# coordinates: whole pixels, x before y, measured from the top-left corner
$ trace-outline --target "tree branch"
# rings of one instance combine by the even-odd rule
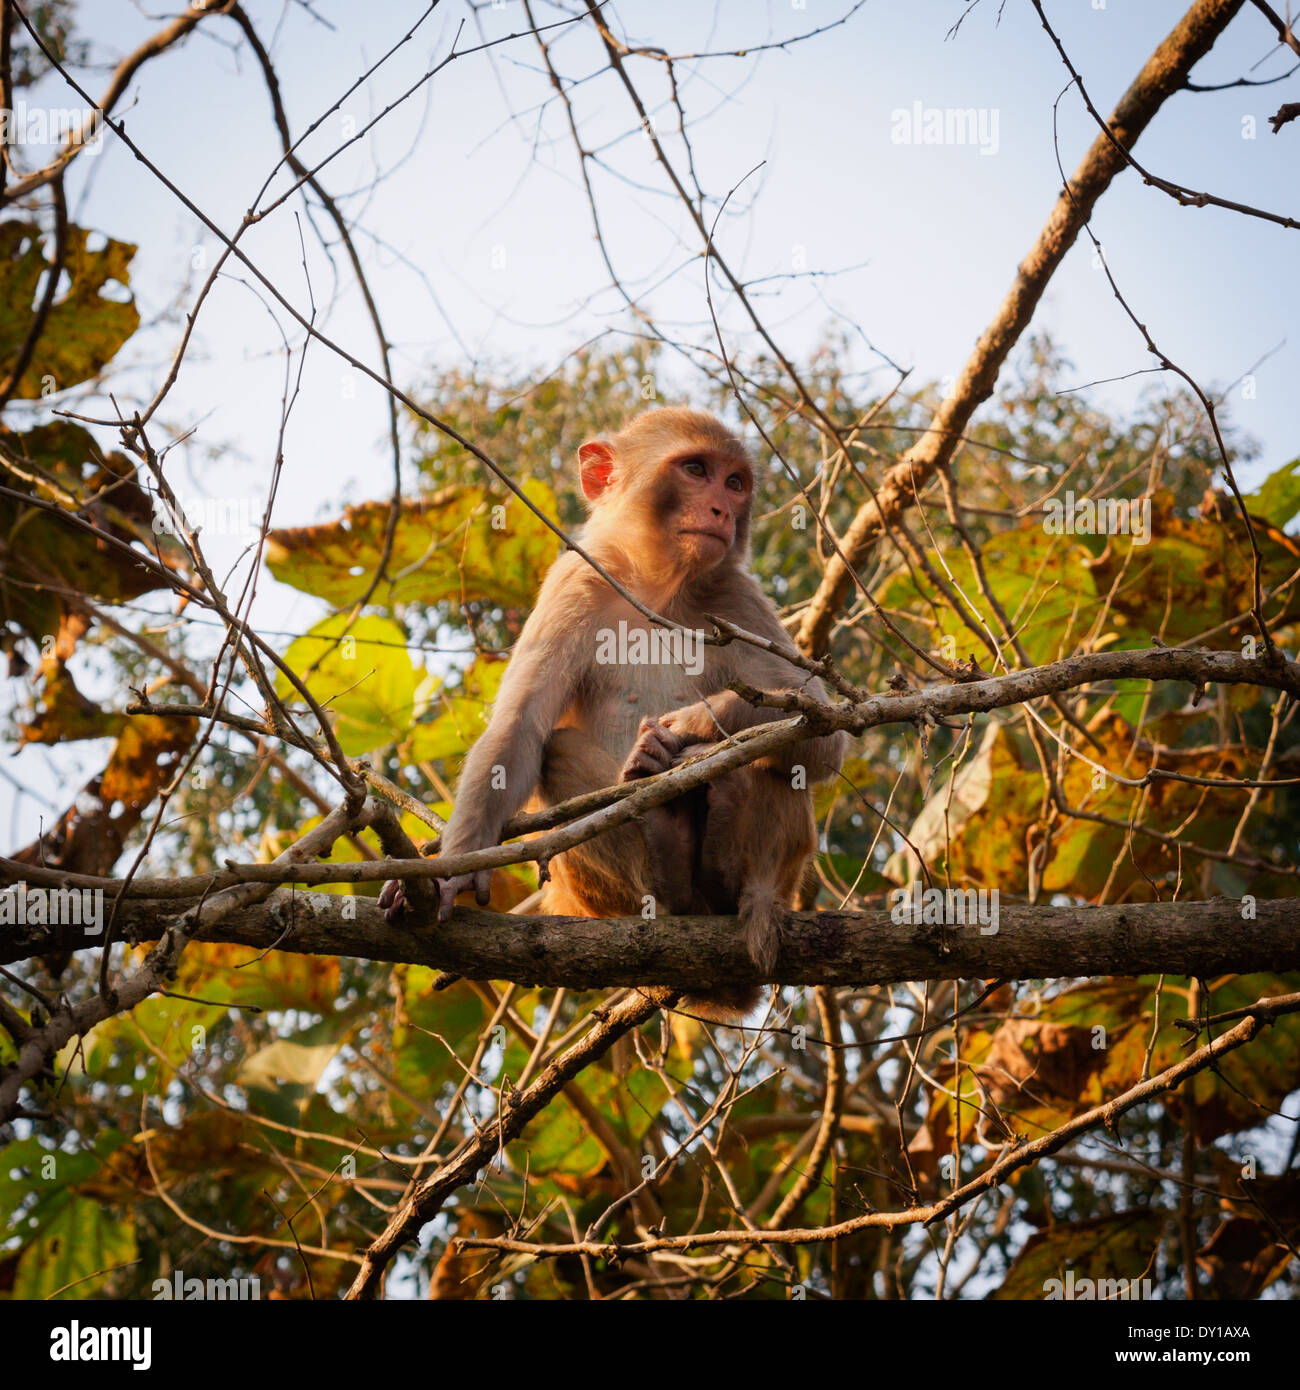
[[[1254,919],[1244,919],[1239,900],[1059,907],[999,905],[995,932],[983,936],[980,925],[899,924],[887,910],[790,913],[772,974],[762,975],[748,958],[737,919],[730,917],[593,918],[498,914],[463,908],[436,928],[412,912],[410,924],[388,925],[374,899],[281,890],[233,914],[192,929],[192,939],[245,944],[253,948],[426,965],[475,979],[513,980],[529,985],[591,989],[654,983],[692,992],[719,984],[853,985],[939,978],[1042,978],[1159,973],[1209,977],[1224,973],[1280,972],[1300,968],[1300,898],[1257,901]],[[101,944],[77,928],[7,926],[0,938],[0,964],[57,950],[86,950]],[[172,920],[157,904],[127,899],[118,911],[124,938],[151,941],[167,931]]]
[[[1115,175],[1128,166],[1124,151],[1131,149],[1167,98],[1179,90],[1193,66],[1209,49],[1240,8],[1244,0],[1197,0],[1147,61],[1079,165],[1067,189],[1063,189],[991,325],[984,331],[951,393],[939,407],[927,432],[886,472],[876,495],[861,506],[840,542],[848,563],[833,555],[817,591],[806,610],[797,643],[807,655],[821,654],[852,581],[849,566],[859,567],[882,533],[913,504],[925,482],[949,461],[976,408],[991,396],[1001,367],[1030,320],[1049,281]]]
[[[656,1251],[778,1243],[799,1244],[825,1243],[868,1228],[889,1228],[938,1221],[1004,1180],[1013,1172],[1054,1153],[1083,1134],[1102,1126],[1113,1127],[1119,1116],[1181,1085],[1196,1073],[1214,1066],[1223,1056],[1243,1046],[1279,1017],[1300,1010],[1300,995],[1260,999],[1236,1027],[1154,1077],[1118,1096],[1077,1116],[1040,1139],[1015,1145],[976,1177],[934,1204],[892,1212],[870,1212],[847,1220],[810,1229],[706,1231],[692,1235],[662,1236],[622,1244],[591,1242],[535,1244],[512,1238],[464,1238],[453,1241],[456,1249],[485,1248],[531,1254],[536,1257],[581,1254],[613,1260]]]
[[[1237,656],[1230,652],[1159,647],[1154,649],[1090,653],[1000,676],[917,691],[894,692],[831,706],[797,691],[772,694],[749,691],[746,696],[800,717],[749,727],[704,756],[638,782],[590,793],[567,804],[568,814],[582,806],[582,816],[527,842],[437,858],[295,865],[228,863],[225,870],[214,874],[134,880],[125,896],[178,900],[243,883],[301,883],[311,885],[441,877],[553,857],[725,773],[800,742],[839,729],[859,735],[872,728],[893,723],[934,724],[960,714],[982,713],[1096,683],[1125,678],[1185,681],[1197,687],[1242,683],[1283,690],[1300,699],[1300,664]],[[0,884],[24,879],[54,887],[121,888],[120,881],[59,873],[0,859]],[[505,827],[509,836],[540,829],[541,817],[520,816]],[[565,806],[543,813],[553,825]]]
[[[361,1268],[346,1296],[350,1299],[367,1299],[377,1296],[384,1271],[400,1247],[417,1235],[421,1227],[435,1216],[448,1196],[475,1176],[576,1075],[608,1050],[615,1040],[649,1020],[661,1008],[673,1004],[674,995],[660,990],[633,994],[599,1016],[594,1026],[574,1045],[541,1073],[527,1089],[503,1100],[500,1118],[483,1127],[472,1141],[417,1186],[392,1217],[384,1231],[366,1251]]]

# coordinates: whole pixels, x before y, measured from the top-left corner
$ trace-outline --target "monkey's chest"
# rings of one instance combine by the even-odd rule
[[[629,661],[597,667],[595,676],[561,722],[582,728],[614,756],[621,758],[634,744],[642,718],[656,717],[691,704],[723,687],[706,664],[688,661],[675,665],[665,661]]]

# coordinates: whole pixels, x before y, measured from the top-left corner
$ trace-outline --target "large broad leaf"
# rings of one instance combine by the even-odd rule
[[[1227,620],[1238,619],[1242,631],[1250,630],[1248,615],[1253,599],[1253,558],[1248,535],[1234,507],[1221,519],[1215,516],[1189,519],[1158,510],[1153,520],[1151,543],[1142,546],[1126,535],[1092,538],[1099,552],[1093,568],[1098,593],[1109,597],[1108,618],[1123,645],[1147,645],[1154,633],[1169,645],[1192,639]],[[1279,585],[1296,570],[1297,548],[1286,536],[1255,527],[1261,554],[1261,584],[1266,591]],[[1280,627],[1300,617],[1300,596],[1292,585],[1275,620]]]
[[[0,498],[0,536],[6,548],[0,587],[0,618],[18,624],[37,642],[57,632],[68,608],[59,595],[63,589],[108,603],[117,603],[166,586],[166,582],[120,547],[95,538],[46,509],[28,506],[9,498]],[[119,453],[102,454],[91,435],[78,425],[59,421],[21,433],[0,429],[0,476],[6,488],[69,507],[69,498],[84,509],[98,525],[123,542],[145,541],[161,546],[164,561],[178,552],[166,537],[153,537],[151,503],[131,464]]]
[[[1168,979],[1158,996],[1159,977],[1107,980],[1062,991],[1033,1018],[1008,1019],[991,1032],[975,1029],[964,1038],[963,1059],[978,1079],[985,1105],[1013,1132],[1033,1140],[1085,1110],[1121,1095],[1142,1080],[1149,1047],[1152,1076],[1186,1057],[1188,1033],[1173,1022],[1188,1015],[1187,987]],[[1163,1100],[1173,1116],[1184,1122],[1189,1119],[1188,1094],[1195,1098],[1195,1132],[1200,1144],[1260,1124],[1300,1083],[1300,1019],[1288,1014],[1260,1033],[1250,1044],[1224,1056],[1213,1070],[1205,1069]],[[1215,986],[1209,1004],[1211,1013],[1224,1012],[1297,988],[1295,977],[1237,976]],[[976,1112],[963,1106],[963,1134],[976,1128]]]
[[[314,697],[330,714],[342,750],[351,757],[391,744],[404,736],[412,722],[419,676],[406,649],[402,629],[390,619],[365,614],[350,622],[346,615],[335,615],[315,625],[308,634],[292,642],[284,658],[304,681]],[[303,700],[283,673],[277,676],[277,692],[284,699],[301,704]]]
[[[62,1205],[73,1185],[88,1178],[100,1168],[104,1155],[121,1143],[122,1136],[114,1135],[111,1144],[98,1137],[96,1143],[100,1153],[53,1150],[33,1134],[0,1148],[0,1225],[11,1235],[31,1236]]]
[[[1276,469],[1256,490],[1244,497],[1248,510],[1253,514],[1261,516],[1279,527],[1285,526],[1300,510],[1300,457]]]
[[[1040,820],[1044,789],[1039,760],[1023,732],[993,721],[975,750],[959,762],[954,778],[936,787],[909,830],[909,837],[934,875],[964,886],[995,886],[1008,893],[1024,893],[1028,883],[1028,833]],[[1113,826],[1074,817],[1056,828],[1042,873],[1042,888],[1093,901],[1105,891],[1110,899],[1150,900],[1182,868],[1184,881],[1194,881],[1199,860],[1192,851],[1183,853],[1158,841],[1126,831],[1140,793],[1109,778],[1100,786],[1093,766],[1071,758],[1060,777],[1069,805],[1110,817]],[[1241,796],[1178,781],[1158,781],[1142,793],[1142,823],[1159,832],[1186,835],[1193,822],[1196,845],[1213,850],[1227,847],[1240,815]],[[1132,728],[1117,717],[1090,727],[1095,743],[1086,748],[1088,757],[1135,780],[1151,766],[1151,752],[1135,747]],[[1238,752],[1199,749],[1175,756],[1163,753],[1161,767],[1173,765],[1185,773],[1226,779],[1249,774],[1251,763]],[[916,874],[915,855],[906,847],[892,855],[885,872],[900,882]]]
[[[914,848],[896,851],[886,864],[885,874],[900,883],[909,877],[909,865],[914,869],[917,854],[926,865],[933,866],[944,857],[950,842],[959,838],[971,820],[978,817],[981,838],[1001,830],[994,818],[981,816],[988,803],[997,771],[1004,771],[1006,752],[1002,735],[1003,727],[997,720],[989,720],[976,751],[961,760],[952,776],[924,805],[909,832],[908,839]],[[1013,782],[1017,779],[1003,778],[1002,788]]]
[[[84,788],[61,814],[54,826],[46,825],[46,846],[60,845],[58,865],[69,872],[109,875],[131,831],[141,820],[158,791],[174,777],[178,761],[195,736],[198,721],[189,718],[169,719],[156,716],[134,715],[121,720],[121,731],[104,771]]]
[[[101,779],[100,798],[108,814],[111,825],[123,836],[135,825],[156,794],[174,775],[178,761],[191,744],[197,732],[197,721],[189,718],[178,719],[149,715],[132,715],[126,719]],[[83,816],[89,815],[94,808],[82,807]]]
[[[84,1039],[71,1041],[60,1055],[60,1063],[74,1074],[83,1073],[98,1080],[141,1084],[142,1077],[152,1077],[162,1062],[164,1075],[170,1078],[170,1069],[181,1067],[197,1054],[202,1056],[213,1040],[213,1032],[228,1012],[225,1006],[158,995],[146,999],[128,1014],[112,1016],[94,1028]]]
[[[501,659],[479,656],[464,674],[460,685],[450,691],[441,685],[430,699],[430,707],[438,711],[435,718],[415,725],[406,744],[400,751],[404,763],[461,757],[485,730],[507,663]]]
[[[62,662],[50,661],[39,704],[33,717],[20,725],[18,739],[19,747],[32,743],[54,744],[115,735],[125,725],[125,716],[87,699],[77,687],[71,673]],[[70,625],[65,620],[59,631],[66,631]]]
[[[571,1099],[563,1095],[550,1105],[527,1127],[520,1141],[511,1147],[512,1160],[521,1171],[525,1169],[532,1174],[586,1176],[598,1172],[609,1160],[605,1149],[592,1134],[590,1126]],[[668,1098],[668,1089],[656,1073],[639,1068],[622,1077],[604,1068],[592,1067],[581,1073],[572,1084],[580,1089],[588,1106],[600,1114],[626,1148],[635,1154],[643,1137]]]
[[[1277,1280],[1294,1260],[1296,1243],[1300,1238],[1300,1178],[1293,1171],[1274,1177],[1261,1173],[1245,1177],[1240,1160],[1216,1150],[1212,1155],[1219,1172],[1219,1189],[1227,1216],[1196,1254],[1197,1266],[1208,1278],[1213,1296],[1226,1300],[1251,1300]]]
[[[88,230],[69,225],[62,268],[66,283],[58,289],[30,365],[14,394],[28,400],[48,393],[46,385],[59,392],[96,376],[138,327],[141,317],[125,287],[129,284],[129,266],[137,248],[133,245],[108,239],[102,249],[88,250]],[[14,221],[0,224],[0,361],[7,372],[26,336],[38,301],[38,286],[48,267],[39,229],[30,223]],[[105,291],[113,282],[122,288],[120,297],[106,297]]]
[[[1153,1029],[1155,980],[1107,980],[1062,993],[1033,1018],[1009,1018],[992,1030],[974,1029],[963,1038],[963,1081],[968,1073],[978,1080],[978,1094],[963,1093],[963,1101],[978,1100],[986,1113],[964,1103],[961,1116],[963,1136],[982,1129],[998,1138],[1014,1135],[1034,1140],[1088,1108],[1110,1100],[1140,1080],[1145,1048]],[[1168,1020],[1182,1011],[1171,986],[1164,1001],[1162,1039],[1174,1048],[1181,1037]]]
[[[154,1177],[186,1207],[195,1202],[207,1206],[214,1224],[236,1233],[247,1230],[268,1211],[266,1192],[284,1180],[284,1168],[275,1161],[272,1150],[278,1147],[310,1162],[326,1159],[325,1149],[313,1150],[304,1134],[289,1134],[259,1125],[241,1111],[208,1106],[187,1112],[177,1100],[173,1125],[151,1111],[147,1128],[132,1137],[90,1177],[71,1181],[66,1188],[70,1196],[93,1199],[106,1208],[130,1208],[154,1191]],[[304,1117],[290,1108],[284,1119],[295,1126]],[[258,1113],[252,1099],[266,1092],[248,1092],[245,1096],[250,1112]],[[331,1166],[338,1156],[336,1150],[328,1156]],[[139,1094],[133,1099],[138,1113]],[[223,1089],[231,1078],[223,1076]]]
[[[1263,1030],[1246,1045],[1224,1056],[1215,1069],[1198,1073],[1192,1083],[1195,1100],[1195,1133],[1202,1146],[1225,1134],[1252,1129],[1267,1122],[1273,1111],[1291,1112],[1293,1107],[1283,1103],[1300,1085],[1300,1016],[1288,1013]],[[1300,975],[1238,975],[1213,987],[1208,1008],[1211,1014],[1242,1008],[1262,997],[1271,997],[1300,990]],[[1189,1118],[1185,1086],[1166,1101],[1171,1113],[1185,1123]],[[1168,1065],[1185,1053],[1175,1053],[1172,1045],[1161,1064]],[[1248,934],[1252,923],[1243,921],[1239,930]],[[1225,1024],[1210,1031],[1214,1036],[1232,1025]]]
[[[44,1227],[35,1241],[24,1250],[18,1264],[12,1297],[23,1300],[44,1300],[63,1290],[66,1297],[79,1299],[97,1291],[94,1282],[82,1283],[92,1275],[108,1271],[135,1260],[137,1251],[134,1221],[129,1216],[123,1219],[93,1199],[71,1197]]]
[[[459,1058],[467,1062],[474,1053],[476,1042],[489,1017],[483,1000],[464,982],[441,991],[433,987],[442,972],[419,966],[405,966],[397,970],[402,1008],[394,1035],[395,1078],[406,1093],[421,1101],[432,1097],[450,1080],[459,1081],[465,1075]]]
[[[80,594],[114,605],[167,586],[165,579],[133,557],[130,545],[143,541],[168,564],[178,564],[175,544],[152,533],[150,500],[129,461],[119,453],[101,454],[93,438],[80,426],[58,421],[20,434],[0,428],[0,479],[6,488],[67,510],[78,509],[123,546],[91,535],[53,511],[10,498],[0,498],[0,646],[14,655],[17,669],[25,669],[19,633],[40,646],[41,693],[33,716],[21,724],[19,743],[56,743],[115,735],[125,726],[122,716],[87,699],[77,687],[67,665],[91,625],[82,608],[67,596]],[[184,720],[187,744],[196,726]]]
[[[246,1060],[238,1072],[237,1081],[244,1086],[270,1087],[282,1082],[311,1089],[316,1087],[329,1064],[338,1052],[338,1045],[333,1043],[309,1045],[281,1038],[261,1049]]]
[[[255,948],[234,944],[196,942],[190,945],[183,956],[177,978],[176,992],[200,996],[213,1002],[277,1010],[293,1009],[321,1015],[332,1010],[338,996],[340,968],[338,958],[307,955],[289,951],[258,952]]]
[[[1067,1297],[1108,1301],[1139,1296],[1140,1285],[1130,1283],[1151,1277],[1155,1262],[1154,1254],[1170,1214],[1155,1210],[1135,1210],[1073,1223],[1060,1223],[1031,1236],[1013,1263],[1001,1288],[989,1296],[996,1300],[1024,1300]]]
[[[558,538],[517,498],[501,504],[480,488],[454,487],[402,505],[385,582],[375,591],[373,602],[388,604],[486,603],[508,607],[528,607],[559,548]],[[380,562],[389,511],[388,503],[373,502],[347,508],[339,521],[270,531],[266,553],[268,566],[276,578],[323,599],[339,608],[355,603],[365,594]],[[529,478],[521,489],[546,516],[556,519],[555,495],[545,483]]]
[[[983,543],[983,564],[989,587],[1002,606],[1031,660],[1039,664],[1067,654],[1100,616],[1106,629],[1092,638],[1093,646],[1146,646],[1156,634],[1168,644],[1191,639],[1222,622],[1249,612],[1252,599],[1252,551],[1244,528],[1234,511],[1226,519],[1177,517],[1166,504],[1155,505],[1146,541],[1131,535],[1048,535],[1041,525],[1027,525],[997,533]],[[902,570],[887,583],[880,599],[887,609],[921,621],[933,647],[945,637],[955,640],[959,656],[972,653],[987,661],[986,649],[921,571]],[[947,548],[927,553],[934,570],[960,591],[975,615],[1001,643],[1006,639],[963,551]],[[1257,527],[1264,588],[1276,587],[1295,570],[1298,548],[1289,538]],[[1300,594],[1292,586],[1280,622],[1300,619]],[[1268,503],[1280,511],[1290,496],[1282,479]]]

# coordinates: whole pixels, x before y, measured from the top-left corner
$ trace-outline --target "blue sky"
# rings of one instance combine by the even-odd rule
[[[1069,78],[1027,0],[983,0],[948,38],[965,5],[944,0],[870,0],[843,26],[786,50],[679,66],[701,184],[718,198],[760,164],[719,226],[718,245],[744,277],[784,276],[800,261],[823,278],[771,280],[755,303],[783,349],[797,358],[840,318],[921,380],[955,374],[995,311],[1058,193],[1052,107]],[[399,383],[419,389],[434,365],[465,365],[469,356],[545,370],[599,332],[617,346],[630,323],[601,263],[567,130],[529,37],[459,59],[321,174],[352,217],[393,346]],[[1253,400],[1231,393],[1228,415],[1263,447],[1248,482],[1297,455],[1296,232],[1217,209],[1184,209],[1128,171],[1100,203],[1093,222],[1120,287],[1163,349],[1208,387],[1228,385],[1260,359]],[[143,68],[122,108],[132,137],[222,228],[234,229],[279,152],[260,76],[229,21],[206,20],[184,46]],[[172,463],[181,493],[262,500],[276,439],[284,371],[280,333],[246,271],[236,269],[204,306],[193,348],[160,417],[169,435],[195,432]],[[594,172],[609,248],[625,281],[670,333],[711,345],[697,240],[657,172],[622,88],[605,72],[572,93],[588,139],[617,172]],[[1300,88],[1300,74],[1288,83],[1172,98],[1138,145],[1138,157],[1160,175],[1252,204],[1295,214],[1300,122],[1272,135],[1266,118]],[[276,523],[305,523],[387,489],[386,412],[381,392],[314,345],[289,429]],[[218,244],[110,134],[103,154],[79,162],[69,204],[80,223],[140,245],[132,282],[147,320],[177,302],[177,288]],[[278,65],[292,128],[298,133],[416,21],[423,2],[316,0],[314,5],[247,4]],[[674,52],[750,48],[838,19],[851,0],[641,3],[615,6],[619,30]],[[1106,112],[1186,7],[1180,0],[1052,0],[1047,10],[1099,108]],[[1080,384],[1149,366],[1148,354],[1080,242],[1057,274],[1034,320],[1071,357]],[[319,159],[447,52],[462,20],[461,49],[480,41],[466,6],[445,0],[398,56],[326,121],[305,151]],[[1260,14],[1247,5],[1194,76],[1205,83],[1284,72],[1291,66]],[[353,285],[334,277],[306,228],[311,284],[328,333],[371,362],[375,338]],[[247,253],[304,310],[309,302],[291,204],[245,238]],[[899,116],[915,106],[979,109],[997,146],[898,144]],[[160,26],[126,0],[81,5],[81,25],[100,53],[122,54]],[[142,333],[117,388],[126,403],[151,396],[179,337],[176,323]],[[303,629],[317,610],[264,575],[255,616],[264,627]],[[586,24],[557,40],[556,62],[569,78],[600,72],[602,51]],[[1072,170],[1096,130],[1073,92],[1060,105],[1061,162]],[[1093,390],[1098,404],[1126,410],[1150,377]],[[482,13],[490,36],[522,28],[519,0]],[[45,751],[29,750],[8,768],[39,785],[52,775]],[[629,68],[654,106],[664,97],[661,65],[638,61]],[[731,348],[751,345],[734,306],[721,305]],[[75,105],[52,77],[28,101]],[[214,558],[234,564],[239,548],[214,537]],[[103,70],[83,75],[91,92],[102,90]],[[537,5],[541,22],[562,12]]]

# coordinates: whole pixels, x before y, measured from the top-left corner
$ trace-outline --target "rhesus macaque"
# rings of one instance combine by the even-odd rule
[[[679,635],[648,622],[574,551],[554,562],[511,657],[489,725],[467,756],[441,854],[495,847],[506,822],[523,806],[548,807],[581,793],[652,774],[746,727],[780,716],[752,706],[725,687],[737,678],[765,690],[800,688],[824,699],[822,684],[774,654],[737,641],[721,647],[693,643],[685,659]],[[661,911],[681,914],[739,914],[751,959],[766,972],[776,963],[782,919],[817,843],[810,788],[839,769],[845,736],[838,733],[804,741],[728,774],[554,858],[539,911],[556,915],[623,916],[641,912],[647,894]],[[643,412],[610,439],[588,442],[579,449],[580,481],[591,512],[579,539],[584,548],[650,610],[700,634],[712,631],[705,615],[715,615],[793,650],[773,605],[747,570],[753,475],[744,446],[707,413],[664,408]],[[737,1021],[762,1001],[762,989],[721,988],[685,1006],[718,1021]],[[481,905],[487,903],[490,870],[440,881],[440,921],[448,917],[457,894],[472,886]],[[392,921],[405,905],[399,881],[391,881],[379,900]]]

